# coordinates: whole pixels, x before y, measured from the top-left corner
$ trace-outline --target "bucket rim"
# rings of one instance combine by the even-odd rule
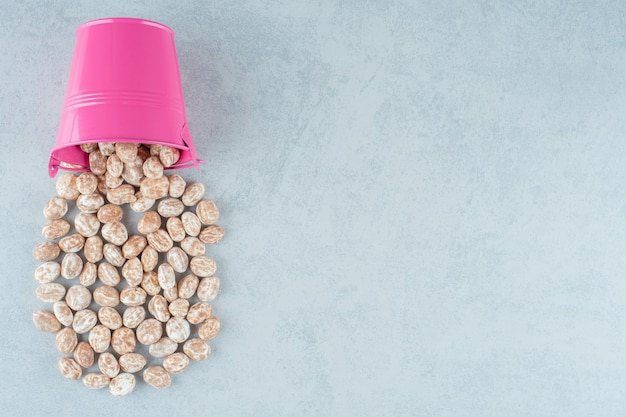
[[[179,149],[185,151],[190,151],[191,149],[189,145],[183,140],[183,144],[179,144],[160,140],[125,137],[107,137],[106,139],[98,138],[92,138],[82,139],[77,142],[70,142],[57,146],[53,147],[52,152],[75,146],[79,146],[85,144],[118,142],[129,143],[135,143],[141,145],[161,145]]]

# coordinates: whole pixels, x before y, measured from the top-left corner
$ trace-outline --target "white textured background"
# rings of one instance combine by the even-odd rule
[[[0,4],[0,223],[2,240],[0,262],[0,411],[5,416],[213,415],[218,416],[620,416],[626,411],[626,20],[626,4],[621,1],[249,1],[210,2],[160,1],[53,1],[5,1]],[[142,384],[132,396],[120,399],[63,379],[56,369],[54,337],[37,331],[30,320],[32,311],[43,306],[34,296],[32,247],[40,241],[43,205],[54,193],[54,182],[47,177],[47,159],[55,139],[77,26],[88,19],[114,16],[142,17],[162,22],[174,28],[191,131],[200,154],[207,162],[199,172],[183,171],[184,178],[203,181],[219,206],[226,237],[211,253],[217,261],[223,289],[213,305],[224,329],[212,343],[213,355],[174,379],[172,387],[162,393]]]

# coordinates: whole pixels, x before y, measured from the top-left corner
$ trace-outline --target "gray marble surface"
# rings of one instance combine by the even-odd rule
[[[626,116],[626,7],[623,2],[459,1],[153,1],[6,1],[0,3],[0,174],[1,285],[0,290],[0,409],[5,416],[183,416],[618,416],[626,410],[626,146]],[[210,254],[217,260],[223,289],[213,305],[223,324],[208,361],[194,364],[165,392],[140,384],[132,396],[119,399],[59,376],[54,338],[33,328],[31,312],[44,306],[34,295],[32,247],[41,240],[42,206],[54,193],[54,183],[47,175],[48,156],[55,139],[77,25],[89,19],[113,16],[143,17],[165,23],[175,30],[190,128],[200,155],[207,161],[200,171],[182,171],[185,178],[204,182],[219,207],[227,236]]]

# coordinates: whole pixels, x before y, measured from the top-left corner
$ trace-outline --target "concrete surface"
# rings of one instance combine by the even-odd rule
[[[228,416],[619,416],[626,410],[626,116],[626,6],[625,2],[457,1],[262,1],[254,2],[118,1],[4,1],[0,6],[0,122],[1,225],[0,404],[2,415],[157,416],[207,415]],[[32,310],[43,307],[34,294],[32,247],[40,241],[43,205],[54,193],[54,182],[47,177],[48,152],[54,142],[73,48],[75,26],[89,19],[111,16],[142,17],[164,22],[175,30],[190,127],[200,155],[208,161],[199,172],[183,171],[186,179],[203,181],[220,208],[227,237],[211,253],[218,262],[223,289],[213,305],[224,329],[212,343],[213,354],[205,363],[195,363],[163,393],[142,384],[131,397],[117,399],[62,378],[54,367],[59,356],[52,336],[38,332],[31,323]]]

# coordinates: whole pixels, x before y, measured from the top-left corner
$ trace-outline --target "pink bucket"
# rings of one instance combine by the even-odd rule
[[[81,150],[78,145],[97,142],[129,142],[166,145],[180,149],[181,157],[171,169],[193,166],[197,167],[200,163],[188,128],[173,31],[165,25],[151,21],[129,18],[108,18],[86,22],[78,27],[74,53],[56,143],[52,150],[49,165],[49,175],[54,178],[59,168],[77,171],[89,171],[88,155]],[[62,167],[61,163],[79,166],[75,168]]]

